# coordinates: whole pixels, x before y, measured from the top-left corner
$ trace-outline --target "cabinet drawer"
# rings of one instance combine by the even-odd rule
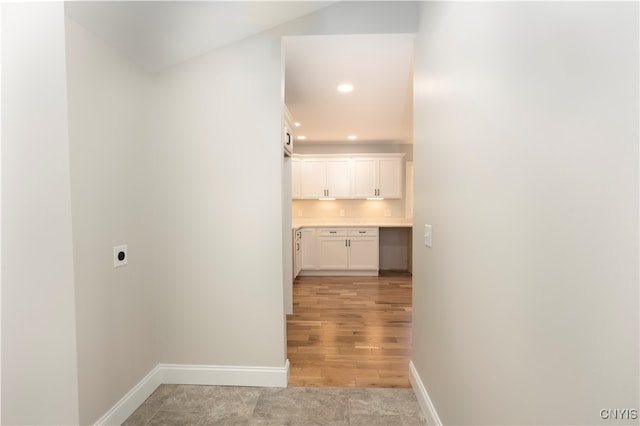
[[[328,236],[343,237],[348,235],[348,232],[346,228],[322,228],[318,229],[318,236]]]
[[[377,236],[378,234],[378,228],[351,228],[353,229],[349,229],[348,235],[351,236]]]

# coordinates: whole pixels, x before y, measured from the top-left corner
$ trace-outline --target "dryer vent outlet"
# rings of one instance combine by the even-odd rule
[[[115,268],[127,265],[128,261],[127,244],[113,247],[113,264],[114,268]]]

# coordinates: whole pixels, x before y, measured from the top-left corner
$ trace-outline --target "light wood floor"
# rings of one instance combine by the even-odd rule
[[[293,283],[293,314],[287,316],[287,337],[290,366],[289,386],[394,387],[410,387],[408,376],[408,364],[410,359],[412,299],[411,276],[391,276],[387,277],[299,277]]]

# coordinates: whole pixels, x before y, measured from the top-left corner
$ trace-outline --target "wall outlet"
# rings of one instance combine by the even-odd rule
[[[303,212],[302,209],[298,209],[298,217],[302,217],[303,216]]]
[[[345,211],[344,209],[340,209],[339,215],[341,216],[339,217],[344,217],[345,215]]]
[[[425,246],[430,247],[432,247],[432,225],[428,224],[425,224],[424,238],[424,242]]]
[[[387,217],[391,217],[391,209],[385,209],[384,212],[384,216]]]
[[[114,268],[115,268],[127,265],[128,261],[127,244],[113,247],[113,256]]]

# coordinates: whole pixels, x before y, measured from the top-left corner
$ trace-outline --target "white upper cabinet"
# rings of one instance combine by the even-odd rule
[[[301,179],[301,198],[317,198],[326,196],[326,191],[327,187],[326,182],[326,160],[320,159],[305,158],[301,162],[301,171],[300,175]]]
[[[402,168],[401,159],[397,158],[382,158],[378,160],[378,195],[385,198],[396,199],[402,198]]]
[[[353,160],[353,189],[354,187],[353,196],[355,198],[364,198],[376,196],[377,182],[377,165],[375,159],[367,158],[357,158]]]
[[[327,169],[327,182],[328,196],[338,198],[351,198],[351,163],[350,159],[328,159],[326,165]]]
[[[344,198],[351,198],[351,165],[349,159],[304,158],[300,162],[301,167],[300,172],[301,185],[300,198],[319,198],[323,197]]]
[[[397,198],[402,198],[401,172],[402,168],[401,158],[390,157],[388,158],[355,158],[353,161],[353,198],[358,198],[379,197],[392,199]]]
[[[292,160],[292,198],[315,199],[326,197],[330,197],[338,199],[364,199],[374,197],[397,199],[402,198],[402,174],[403,154],[389,154],[339,155],[307,155],[295,156]]]

